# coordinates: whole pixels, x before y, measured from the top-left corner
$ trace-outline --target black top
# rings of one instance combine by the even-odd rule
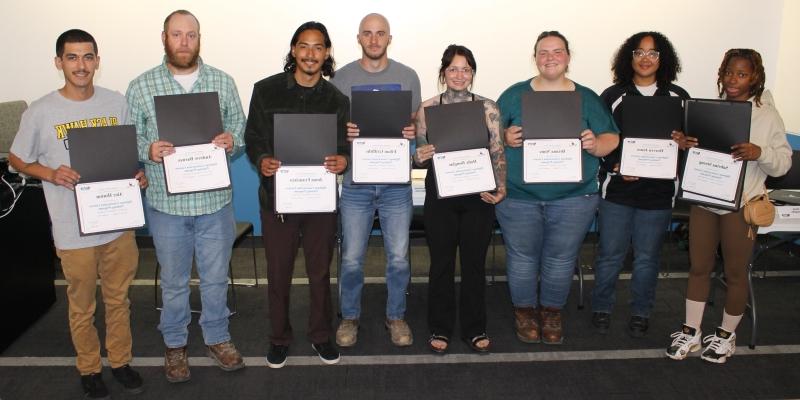
[[[606,200],[619,204],[642,209],[668,209],[672,208],[677,186],[677,181],[659,179],[641,178],[636,181],[625,182],[619,174],[611,173],[615,164],[620,162],[621,154],[621,146],[618,146],[613,152],[601,159],[600,177],[602,197]],[[626,135],[622,120],[622,96],[643,96],[632,83],[630,84],[616,84],[606,89],[600,96],[611,112],[617,125],[620,129],[620,144]],[[654,96],[670,96],[674,94],[683,99],[689,99],[689,95],[683,88],[670,83],[667,87],[658,87]],[[617,107],[613,105],[618,101]]]
[[[349,120],[350,100],[325,79],[321,79],[314,87],[306,88],[296,83],[292,72],[283,72],[255,82],[244,136],[248,158],[255,167],[260,177],[261,185],[259,192],[261,210],[272,210],[274,178],[261,175],[260,170],[261,159],[274,155],[274,114],[303,113],[337,114],[337,154],[346,156],[349,168],[349,147],[347,143],[346,124]]]

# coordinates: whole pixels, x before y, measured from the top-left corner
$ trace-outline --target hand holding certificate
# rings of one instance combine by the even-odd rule
[[[352,91],[352,120],[359,128],[359,136],[353,140],[351,153],[353,166],[352,174],[353,184],[405,184],[410,182],[410,166],[409,141],[401,136],[404,127],[408,125],[411,112],[411,91]]]
[[[75,128],[70,130],[70,166],[81,175],[81,181],[74,187],[80,234],[85,235],[139,228],[145,225],[145,221],[139,183],[134,177],[139,169],[138,158],[136,150],[136,131],[131,125],[89,128]]]
[[[325,159],[336,153],[336,145],[337,131],[335,114],[275,114],[274,144],[275,158],[281,163],[275,174],[275,212],[279,214],[304,213],[328,213],[336,211],[337,191],[336,175],[328,171],[323,163]]]
[[[484,104],[480,101],[465,102],[427,107],[425,110],[427,138],[437,151],[432,157],[438,196],[440,198],[452,197],[496,190],[497,186],[488,146],[488,131],[485,120]]]
[[[582,130],[580,100],[580,95],[575,91],[553,92],[528,92],[522,97],[523,143],[523,182],[528,183],[561,183],[580,182],[582,178],[582,146],[580,135]]]
[[[231,186],[228,162],[225,148],[233,145],[225,140],[217,140],[223,147],[213,145],[212,140],[220,137],[223,129],[217,92],[207,92],[176,95],[154,96],[157,125],[160,139],[171,143],[174,147],[159,155],[163,162],[167,193],[173,195],[224,189]]]
[[[742,102],[692,99],[687,101],[685,113],[686,134],[698,138],[700,148],[689,148],[683,170],[681,184],[681,198],[695,203],[704,204],[735,212],[740,207],[746,164],[741,160],[736,160],[730,152],[732,147],[737,144],[749,142],[751,106],[750,102]]]
[[[680,130],[683,117],[682,100],[676,97],[664,96],[626,96],[622,99],[624,136],[622,143],[620,166],[620,174],[627,176],[660,179],[675,179],[677,174],[678,152],[678,145],[669,137],[674,130]]]

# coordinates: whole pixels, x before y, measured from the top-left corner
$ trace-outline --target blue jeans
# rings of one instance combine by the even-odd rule
[[[512,302],[515,307],[551,307],[561,309],[566,303],[575,269],[578,254],[586,234],[594,218],[599,195],[594,194],[549,201],[536,201],[507,198],[495,207],[496,215],[502,231],[506,249],[508,281]]]
[[[193,255],[199,277],[202,311],[199,323],[202,329],[205,344],[211,345],[231,340],[228,328],[230,312],[227,306],[228,276],[229,265],[235,232],[235,223],[232,205],[229,204],[213,214],[193,216],[179,216],[163,213],[146,205],[148,221],[156,250],[157,259],[161,266],[160,273],[163,307],[158,328],[162,333],[166,347],[173,348],[185,346],[188,340],[188,326],[191,321],[189,298],[190,292],[189,284]]]
[[[406,307],[406,291],[410,275],[410,266],[408,257],[409,231],[413,210],[410,185],[345,185],[342,190],[340,209],[343,239],[342,263],[340,274],[340,302],[342,317],[346,319],[359,319],[361,309],[361,295],[364,279],[363,268],[364,260],[376,210],[378,211],[387,262],[386,271],[387,296],[386,315],[388,319],[403,319]]]
[[[671,209],[649,210],[641,209],[602,200],[599,209],[599,252],[596,260],[595,273],[595,284],[592,294],[592,311],[611,313],[615,303],[615,287],[630,245],[632,242],[634,255],[632,277],[630,286],[631,294],[631,315],[648,318],[653,306],[663,239],[671,217]]]

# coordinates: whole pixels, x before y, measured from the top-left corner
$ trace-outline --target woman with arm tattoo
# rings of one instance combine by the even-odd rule
[[[487,129],[487,140],[497,187],[496,191],[441,199],[437,198],[437,190],[432,170],[427,175],[424,220],[431,262],[429,276],[428,309],[428,323],[431,334],[429,341],[430,350],[439,354],[446,353],[456,318],[456,304],[454,279],[456,251],[460,253],[461,279],[459,308],[460,336],[476,352],[484,354],[490,350],[491,341],[486,334],[485,285],[485,259],[494,223],[494,205],[505,199],[506,171],[505,158],[499,123],[499,109],[493,101],[470,92],[476,68],[476,63],[472,52],[464,46],[450,45],[444,52],[439,72],[439,83],[447,88],[444,92],[424,102],[417,113],[417,149],[414,155],[414,161],[417,166],[429,167],[436,148],[428,143],[425,119],[425,107],[471,101],[481,101],[484,106]]]

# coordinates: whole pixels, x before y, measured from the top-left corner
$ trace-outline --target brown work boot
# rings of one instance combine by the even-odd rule
[[[243,368],[245,365],[241,355],[230,340],[222,343],[207,346],[207,353],[210,358],[212,358],[223,371],[234,371]]]
[[[561,309],[550,307],[545,307],[541,309],[542,331],[542,341],[546,344],[560,344],[563,342],[562,329],[562,324]]]
[[[517,337],[519,340],[525,343],[539,343],[541,340],[540,333],[539,318],[537,310],[532,307],[514,307],[514,313],[515,319],[514,324]]]
[[[167,348],[165,354],[165,376],[169,383],[176,383],[185,382],[190,379],[190,375],[187,352],[186,346],[178,348]]]

